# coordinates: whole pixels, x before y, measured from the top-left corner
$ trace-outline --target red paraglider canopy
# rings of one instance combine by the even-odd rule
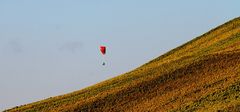
[[[100,46],[100,50],[103,55],[107,54],[106,53],[106,46]]]

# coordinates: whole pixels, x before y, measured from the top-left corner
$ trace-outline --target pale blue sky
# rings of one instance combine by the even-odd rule
[[[53,96],[71,92],[110,78],[126,72],[135,68],[159,56],[167,51],[184,43],[227,21],[239,16],[240,6],[240,0],[174,0],[102,0],[0,0],[0,111],[4,109],[23,104],[28,103]],[[105,44],[108,47],[106,57],[106,66],[101,65],[103,60],[98,47]]]

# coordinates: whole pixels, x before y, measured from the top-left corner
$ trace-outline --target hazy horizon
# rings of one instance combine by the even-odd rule
[[[235,0],[225,1],[192,1],[188,0],[184,1],[165,1],[153,0],[149,1],[139,0],[104,1],[50,0],[52,1],[44,0],[39,1],[23,0],[19,1],[15,0],[2,0],[0,4],[0,85],[1,94],[0,95],[0,111],[5,109],[40,100],[46,98],[75,91],[94,84],[129,71],[198,36],[230,20],[239,16],[239,6],[240,1]],[[107,45],[106,66],[102,66],[103,58],[99,50],[100,45]]]

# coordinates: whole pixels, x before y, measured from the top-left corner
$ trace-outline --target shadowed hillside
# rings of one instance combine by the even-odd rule
[[[196,110],[201,111],[207,110],[209,111],[226,110],[235,111],[240,110],[240,17],[232,20],[202,35],[183,45],[172,50],[132,71],[81,90],[60,96],[57,96],[33,103],[16,107],[7,111],[13,112],[16,111],[97,111],[101,112],[106,111],[137,111],[135,112],[144,111],[192,111]]]

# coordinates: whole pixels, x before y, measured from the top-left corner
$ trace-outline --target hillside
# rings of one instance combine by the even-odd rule
[[[149,62],[134,70],[111,79],[99,83],[84,89],[60,96],[53,97],[40,101],[6,110],[10,112],[21,111],[97,111],[101,112],[106,111],[137,111],[135,112],[144,111],[192,111],[196,110],[200,111],[209,110],[207,111],[228,110],[233,111],[240,110],[240,17],[238,17],[184,44]]]

